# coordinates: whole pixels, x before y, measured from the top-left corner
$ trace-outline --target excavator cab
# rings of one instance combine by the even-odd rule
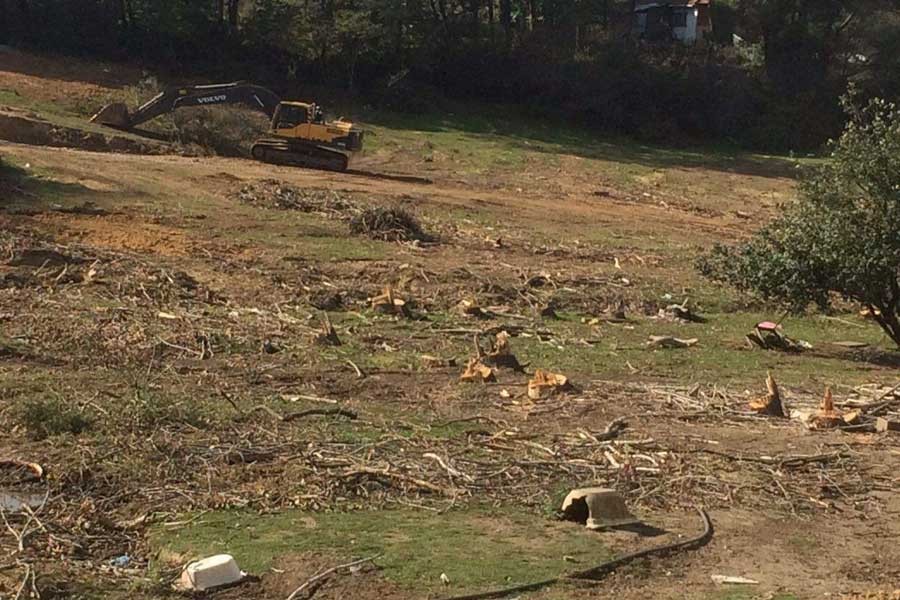
[[[309,118],[311,105],[303,103],[287,102],[281,102],[276,109],[272,121],[272,129],[274,133],[280,130],[290,130],[298,126],[308,123],[311,119]]]
[[[279,103],[272,118],[271,134],[281,138],[292,140],[305,140],[352,152],[360,150],[362,146],[362,132],[353,127],[353,124],[340,120],[329,123],[325,121],[323,111],[321,107],[313,103],[291,102],[284,101]]]

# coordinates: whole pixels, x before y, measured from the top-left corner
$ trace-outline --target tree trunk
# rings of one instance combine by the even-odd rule
[[[228,27],[231,32],[237,32],[239,23],[239,14],[240,0],[230,0],[228,11]]]
[[[500,21],[505,33],[505,42],[508,50],[511,46],[511,0],[500,0]]]
[[[900,321],[897,314],[884,314],[874,317],[884,331],[896,345],[900,349]]]
[[[900,300],[893,302],[886,302],[877,307],[868,305],[870,313],[874,319],[893,342],[900,348]]]
[[[398,18],[395,24],[394,47],[394,55],[400,62],[401,67],[405,66],[406,60],[404,29],[404,22],[402,18]]]
[[[488,16],[490,36],[492,45],[493,46],[495,42],[495,23],[494,4],[494,0],[487,0]]]

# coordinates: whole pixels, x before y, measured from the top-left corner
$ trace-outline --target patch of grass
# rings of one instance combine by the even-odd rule
[[[305,237],[297,240],[301,255],[312,260],[344,261],[363,260],[382,260],[388,255],[385,243],[371,240],[364,240],[347,237]]]
[[[784,320],[785,331],[793,338],[809,341],[815,347],[810,351],[794,354],[750,348],[744,337],[758,322],[782,316],[756,312],[722,313],[701,311],[705,323],[679,323],[659,320],[643,315],[633,315],[630,323],[589,325],[581,320],[592,316],[570,311],[559,311],[560,319],[542,321],[539,328],[551,331],[549,339],[518,335],[511,340],[511,349],[523,364],[530,363],[529,369],[543,368],[573,376],[576,383],[589,379],[645,379],[674,381],[679,383],[726,381],[735,386],[759,386],[770,370],[783,385],[855,385],[890,378],[893,365],[900,361],[900,357],[878,327],[853,315],[830,317],[822,315],[792,316]],[[457,358],[460,373],[466,358],[472,354],[471,340],[461,336],[449,336],[431,341],[427,347],[417,348],[393,340],[406,339],[422,331],[422,323],[378,318],[366,322],[367,332],[376,333],[398,349],[394,352],[376,350],[350,336],[341,347],[325,349],[319,356],[327,361],[343,364],[349,358],[364,368],[422,370],[421,353]],[[645,346],[650,335],[669,335],[680,338],[698,338],[699,344],[688,349],[655,349]],[[428,313],[429,321],[452,327],[458,324],[458,318],[446,312]],[[839,341],[856,341],[871,344],[871,350],[850,350],[833,344]],[[342,322],[339,313],[334,322]]]
[[[59,398],[27,399],[20,408],[19,421],[25,428],[31,437],[38,440],[64,434],[70,434],[77,435],[90,428],[92,423],[89,417],[80,410]]]
[[[368,137],[368,149],[374,152],[383,151],[401,151],[418,155],[423,163],[439,166],[446,163],[452,164],[454,170],[472,174],[484,174],[495,171],[513,171],[521,168],[526,164],[528,152],[489,127],[472,128],[471,124],[453,117],[430,115],[412,116],[387,113],[379,113],[368,120],[375,135]]]
[[[88,204],[101,203],[109,194],[92,190],[80,184],[58,181],[51,170],[32,166],[26,169],[25,161],[3,154],[0,158],[0,190],[3,206],[15,209],[35,209],[55,205],[62,208],[71,208]]]
[[[245,207],[236,207],[230,218],[240,217],[245,219],[246,227],[234,232],[230,239],[233,243],[261,245],[270,250],[274,250],[295,258],[311,261],[382,260],[390,256],[391,244],[380,241],[348,235],[341,222],[330,221],[318,215],[270,210],[253,212]]]
[[[797,534],[787,539],[787,543],[796,553],[802,556],[811,556],[819,552],[821,548],[820,542],[812,535]]]
[[[338,443],[353,444],[364,444],[378,441],[386,433],[382,429],[369,423],[354,421],[348,421],[340,422],[336,421],[329,424],[329,439],[334,442]]]
[[[637,377],[681,381],[728,381],[738,385],[761,382],[768,370],[776,374],[779,381],[788,385],[816,383],[849,385],[871,382],[881,369],[886,378],[890,373],[890,363],[883,366],[866,360],[865,355],[830,345],[835,341],[850,340],[864,342],[890,351],[890,346],[878,328],[847,317],[844,322],[817,316],[793,317],[784,321],[786,332],[793,337],[811,342],[815,349],[798,355],[754,349],[747,346],[743,336],[757,323],[773,316],[759,313],[706,314],[707,323],[678,324],[641,317],[627,325],[601,324],[594,330],[579,322],[566,321],[544,322],[556,335],[556,341],[522,337],[513,338],[512,348],[521,362],[530,362],[532,368],[539,367],[571,374],[588,374],[592,377],[605,378]],[[650,335],[670,335],[681,338],[697,338],[700,342],[693,348],[668,350],[648,348],[645,343]],[[590,338],[597,342],[588,346],[574,343],[581,338]]]
[[[440,574],[446,573],[456,591],[525,583],[556,575],[569,569],[586,568],[609,557],[600,536],[575,524],[552,522],[510,508],[495,510],[452,511],[442,515],[404,510],[388,510],[376,512],[320,513],[293,511],[263,516],[249,512],[217,512],[208,514],[179,532],[168,532],[158,529],[150,535],[154,548],[199,556],[223,552],[232,553],[242,567],[252,573],[261,573],[282,556],[305,552],[326,552],[348,557],[358,557],[384,553],[378,561],[385,577],[405,587],[419,591],[435,591],[441,589]],[[572,557],[575,563],[564,562],[563,555]]]
[[[123,131],[115,131],[96,123],[91,123],[89,119],[95,111],[100,109],[103,103],[99,102],[95,105],[76,98],[70,101],[50,102],[39,101],[19,94],[14,90],[0,89],[0,104],[16,108],[33,113],[38,117],[59,126],[108,135],[114,134],[119,137],[123,137],[135,140],[145,140],[142,136]]]
[[[653,146],[618,136],[599,135],[594,131],[572,125],[544,112],[528,111],[513,107],[485,104],[448,102],[446,109],[439,112],[412,115],[387,112],[373,112],[365,115],[366,122],[373,125],[377,135],[369,138],[373,149],[413,148],[425,155],[436,152],[447,155],[477,172],[520,167],[531,157],[544,162],[557,162],[561,156],[574,156],[585,160],[587,169],[597,166],[589,163],[609,163],[603,174],[620,182],[641,183],[642,178],[663,176],[655,172],[661,170],[683,171],[696,168],[701,168],[769,177],[792,177],[799,160],[788,158],[750,153],[726,146],[680,147]]]
[[[179,425],[184,424],[197,428],[206,428],[209,424],[209,417],[203,409],[203,404],[192,399],[178,398],[169,394],[154,392],[145,387],[139,386],[134,388],[133,393],[116,415],[119,420],[127,424],[136,431],[151,431],[166,425]]]
[[[16,340],[8,338],[0,334],[0,358],[9,357],[25,357],[31,354],[28,345],[20,340]]]

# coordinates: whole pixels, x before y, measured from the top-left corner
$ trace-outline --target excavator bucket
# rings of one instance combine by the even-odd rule
[[[112,127],[123,128],[129,127],[131,123],[131,118],[127,106],[123,103],[113,103],[104,107],[89,120]]]

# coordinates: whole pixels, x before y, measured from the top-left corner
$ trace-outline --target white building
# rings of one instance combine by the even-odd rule
[[[710,16],[710,0],[636,0],[634,10],[634,32],[641,37],[653,41],[677,40],[689,45],[711,33],[712,27]]]

